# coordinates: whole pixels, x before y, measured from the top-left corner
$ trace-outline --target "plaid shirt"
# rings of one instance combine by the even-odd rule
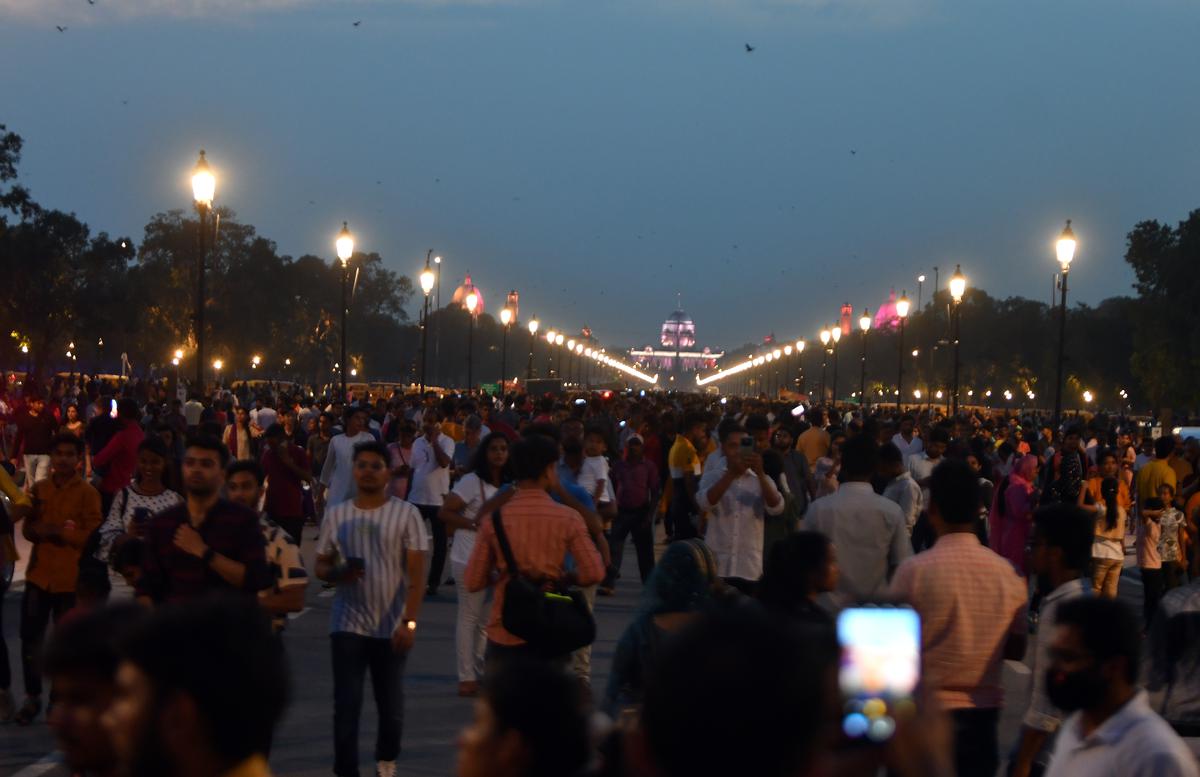
[[[144,530],[145,550],[143,575],[137,586],[137,595],[150,597],[156,604],[196,598],[211,591],[233,588],[202,559],[184,552],[175,546],[174,537],[179,527],[190,520],[186,503],[151,516]],[[250,594],[272,586],[275,581],[268,568],[264,538],[258,516],[251,510],[221,498],[209,510],[204,521],[197,530],[206,545],[217,553],[245,566],[245,576],[241,590]]]
[[[981,545],[974,533],[958,532],[940,536],[933,548],[901,562],[892,580],[891,591],[911,604],[921,616],[922,650],[926,685],[933,690],[945,708],[999,708],[1002,704],[1001,670],[1005,642],[1010,634],[1026,634],[1027,593],[1025,584],[1005,559]]]

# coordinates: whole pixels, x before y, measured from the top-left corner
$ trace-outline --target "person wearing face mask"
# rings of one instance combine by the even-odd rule
[[[1140,630],[1137,616],[1121,602],[1100,597],[1083,597],[1062,604],[1057,610],[1045,680],[1048,698],[1057,707],[1070,715],[1060,729],[1046,777],[1200,777],[1200,770],[1195,757],[1166,721],[1150,708],[1146,691],[1138,689],[1136,682],[1140,660]]]
[[[1053,624],[1057,608],[1063,603],[1091,593],[1091,581],[1084,577],[1091,557],[1094,519],[1088,511],[1069,504],[1056,504],[1038,510],[1035,514],[1030,565],[1031,572],[1037,577],[1039,590],[1050,592],[1042,600],[1041,618]],[[1010,777],[1024,777],[1040,773],[1044,767],[1044,757],[1040,757],[1048,741],[1061,724],[1062,714],[1051,702],[1046,693],[1044,671],[1050,662],[1049,652],[1051,629],[1037,631],[1034,644],[1033,685],[1030,702],[1024,718]]]

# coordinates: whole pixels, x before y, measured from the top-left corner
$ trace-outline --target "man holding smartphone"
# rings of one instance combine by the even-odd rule
[[[697,492],[697,501],[700,509],[710,511],[706,539],[717,560],[718,574],[731,585],[744,593],[753,594],[762,572],[763,559],[764,515],[779,515],[784,509],[784,502],[773,481],[764,474],[761,456],[755,451],[754,440],[741,425],[730,418],[719,425],[720,456],[705,470]]]
[[[357,444],[353,456],[353,472],[356,495],[351,499],[327,509],[316,551],[316,576],[337,586],[332,610],[331,635],[334,672],[334,717],[335,773],[341,777],[358,777],[358,728],[363,696],[364,675],[370,670],[379,717],[375,754],[377,775],[392,777],[396,772],[396,760],[399,754],[403,717],[402,677],[406,658],[413,645],[423,591],[425,556],[431,542],[416,507],[389,494],[390,458],[386,445],[375,441]]]

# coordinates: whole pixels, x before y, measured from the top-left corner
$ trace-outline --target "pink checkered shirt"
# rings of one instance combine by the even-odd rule
[[[980,544],[974,533],[950,533],[939,538],[933,548],[907,559],[898,567],[891,584],[891,593],[909,602],[921,617],[924,682],[946,709],[969,708],[999,708],[1003,702],[1001,671],[1005,644],[1009,635],[1026,633],[1027,588],[1008,561]]]

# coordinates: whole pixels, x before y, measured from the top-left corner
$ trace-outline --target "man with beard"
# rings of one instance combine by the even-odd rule
[[[274,584],[266,560],[265,546],[257,515],[251,509],[222,498],[220,494],[228,451],[216,438],[198,437],[188,442],[183,463],[185,503],[152,516],[144,528],[144,573],[138,582],[137,595],[144,602],[157,604],[194,598],[215,590],[240,590],[251,595]]]
[[[1084,578],[1091,556],[1095,521],[1091,513],[1074,505],[1057,504],[1040,509],[1035,513],[1030,568],[1037,578],[1039,590],[1048,592],[1042,601],[1041,617],[1048,623],[1053,623],[1058,606],[1068,601],[1091,593],[1091,582]],[[1045,672],[1050,662],[1049,654],[1052,629],[1042,629],[1036,634],[1032,669],[1033,685],[1029,707],[1025,714],[1010,777],[1027,777],[1034,772],[1035,763],[1045,759],[1039,757],[1048,740],[1062,723],[1062,712],[1046,697]]]
[[[1049,653],[1050,661],[1045,680],[1049,700],[1064,712],[1071,713],[1061,726],[1046,777],[1197,777],[1200,773],[1195,757],[1171,727],[1150,708],[1146,691],[1137,689],[1141,639],[1138,619],[1128,607],[1118,601],[1099,597],[1083,597],[1064,603],[1058,609]]]
[[[113,744],[122,773],[128,777],[270,777],[267,763],[263,755],[288,701],[289,679],[282,644],[272,636],[267,617],[250,598],[225,594],[169,606],[158,611],[130,638],[117,667],[114,700],[101,720]]]
[[[127,603],[123,606],[88,613],[67,622],[53,634],[43,658],[45,673],[51,685],[54,702],[47,717],[64,757],[63,774],[79,774],[91,777],[112,777],[120,772],[110,737],[102,724],[102,716],[113,701],[120,643],[145,616],[144,608]]]

